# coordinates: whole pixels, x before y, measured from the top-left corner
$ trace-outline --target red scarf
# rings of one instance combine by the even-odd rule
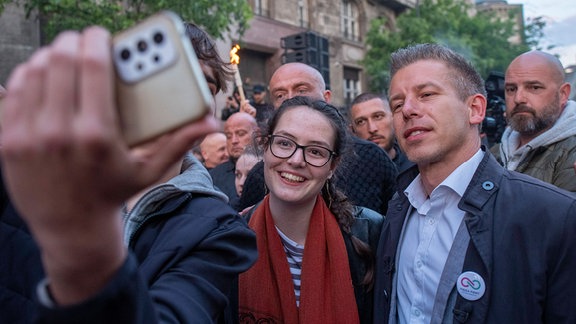
[[[359,318],[344,240],[335,217],[330,211],[322,198],[318,197],[311,216],[304,252],[301,277],[300,307],[296,307],[296,300],[293,283],[286,255],[269,209],[269,196],[266,196],[263,202],[256,210],[250,220],[249,225],[256,233],[259,258],[252,268],[240,275],[239,290],[240,323],[255,323],[260,321],[266,323],[306,324],[311,323],[359,323]]]

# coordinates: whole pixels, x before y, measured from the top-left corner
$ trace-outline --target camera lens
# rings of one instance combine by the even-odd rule
[[[153,39],[156,44],[158,44],[162,43],[164,39],[164,35],[160,32],[156,32],[153,36]]]
[[[147,50],[148,46],[146,42],[142,40],[140,40],[139,42],[138,40],[137,47],[140,52],[145,52]]]
[[[131,55],[130,51],[127,49],[122,49],[120,53],[120,55],[121,59],[125,61],[129,59]]]

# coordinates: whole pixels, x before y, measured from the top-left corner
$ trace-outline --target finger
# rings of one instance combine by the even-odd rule
[[[46,70],[48,66],[48,51],[45,47],[34,53],[28,62],[20,65],[14,70],[7,85],[8,89],[3,105],[2,118],[2,129],[9,130],[16,127],[21,127],[32,130],[30,126],[32,120],[38,117],[37,113],[43,103],[45,92]]]
[[[49,62],[50,66],[47,73],[47,83],[46,104],[43,113],[45,120],[44,122],[58,129],[68,126],[77,105],[77,85],[78,65],[79,43],[80,37],[78,33],[74,32],[64,32],[57,37],[50,47]]]
[[[90,27],[83,32],[81,44],[81,56],[80,91],[80,109],[83,117],[99,122],[101,126],[108,129],[115,134],[120,133],[118,128],[117,115],[114,97],[114,85],[110,46],[110,34],[104,29],[100,27]]]

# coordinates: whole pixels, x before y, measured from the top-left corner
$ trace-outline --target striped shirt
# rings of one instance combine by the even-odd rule
[[[278,233],[280,237],[285,251],[291,274],[294,285],[294,290],[296,298],[296,303],[299,308],[300,291],[301,285],[301,272],[302,262],[304,250],[304,245],[300,245],[289,238],[285,235],[276,227]]]

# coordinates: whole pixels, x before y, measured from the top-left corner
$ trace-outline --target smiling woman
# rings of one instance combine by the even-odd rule
[[[240,277],[240,321],[256,322],[264,318],[275,322],[321,322],[370,323],[372,316],[372,297],[373,257],[383,219],[381,215],[371,210],[352,206],[344,195],[336,189],[332,182],[342,154],[347,148],[347,126],[337,109],[323,101],[315,101],[306,97],[295,97],[285,101],[268,123],[267,128],[259,139],[263,154],[265,183],[270,192],[260,204],[248,213],[249,225],[256,231],[259,253],[259,258],[255,266]]]

